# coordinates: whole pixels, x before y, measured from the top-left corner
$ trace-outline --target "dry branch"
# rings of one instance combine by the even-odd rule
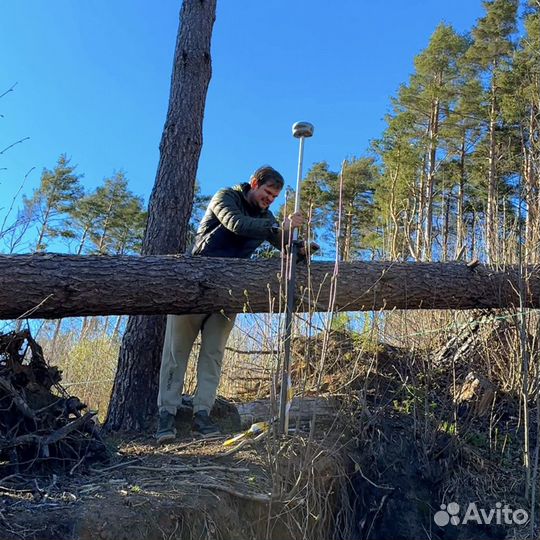
[[[33,339],[28,331],[0,335],[0,473],[39,472],[46,470],[64,470],[67,466],[72,470],[82,464],[109,459],[108,452],[98,432],[98,428],[92,419],[95,413],[90,411],[82,416],[80,411],[86,407],[75,396],[68,396],[59,384],[61,376],[57,368],[47,365],[41,348]],[[27,349],[31,351],[30,362],[25,358]],[[60,396],[50,391],[54,385]]]
[[[244,500],[257,502],[264,503],[268,503],[272,501],[271,495],[256,493],[246,493],[235,489],[230,486],[223,484],[220,485],[208,483],[189,483],[185,485],[193,486],[198,488],[221,491],[233,496]]]

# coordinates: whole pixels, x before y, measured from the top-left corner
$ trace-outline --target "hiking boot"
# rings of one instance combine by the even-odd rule
[[[193,415],[193,409],[192,398],[184,395],[182,398],[181,403],[177,409],[176,420],[185,424],[188,426],[191,424]]]
[[[159,415],[158,428],[155,436],[158,444],[164,444],[174,440],[176,436],[175,415],[172,414],[166,411],[161,411]]]
[[[204,438],[220,435],[220,429],[213,421],[209,416],[207,411],[202,410],[194,414],[193,419],[192,431],[196,436]]]

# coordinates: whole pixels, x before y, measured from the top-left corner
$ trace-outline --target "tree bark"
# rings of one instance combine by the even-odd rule
[[[486,217],[486,254],[488,263],[494,263],[498,262],[497,244],[497,211],[496,194],[497,188],[496,165],[496,147],[495,134],[497,114],[497,99],[495,83],[496,82],[492,81],[491,88],[491,96],[489,126],[489,143],[488,166],[487,206]]]
[[[181,253],[185,248],[188,223],[192,208],[196,174],[202,143],[202,125],[207,91],[211,75],[210,44],[216,9],[216,0],[183,0],[174,60],[168,111],[160,145],[160,159],[155,182],[149,202],[148,219],[142,251],[146,255]],[[114,430],[138,430],[145,427],[148,419],[157,412],[156,401],[159,369],[166,319],[162,316],[143,317],[135,316],[128,319],[119,357],[119,363],[105,427]],[[151,313],[166,313],[160,310]]]
[[[271,300],[279,295],[279,274],[281,267],[279,260],[255,260],[177,256],[78,256],[54,254],[34,255],[0,255],[0,318],[10,319],[22,316],[30,318],[51,318],[88,315],[146,315],[218,312],[222,310],[229,313],[268,312]],[[361,311],[387,309],[445,309],[506,308],[519,305],[519,273],[517,267],[496,271],[482,265],[471,270],[467,265],[455,263],[355,262],[340,264],[337,281],[336,309],[348,311]],[[306,265],[298,265],[297,308],[301,310],[327,311],[330,300],[334,263],[312,262],[310,268],[311,291],[306,290],[308,278]],[[527,272],[525,307],[540,308],[540,267],[528,267]],[[139,345],[142,357],[149,352],[148,345]]]
[[[291,403],[290,414],[291,420],[312,420],[315,414],[317,418],[334,418],[339,408],[339,403],[336,398],[328,397],[293,397]],[[246,403],[240,403],[236,405],[241,421],[242,427],[246,429],[250,427],[252,423],[256,422],[265,421],[273,415],[273,404],[270,399],[260,399]]]
[[[457,225],[455,258],[459,259],[463,256],[467,241],[465,215],[465,180],[466,176],[465,169],[466,143],[466,133],[464,130],[462,137],[460,149],[459,170],[459,178],[457,204],[456,227]]]
[[[414,251],[417,255],[417,260],[421,260],[424,251],[423,240],[424,236],[423,232],[424,228],[425,212],[425,208],[426,200],[425,202],[426,184],[426,157],[424,154],[420,174],[420,178],[417,197],[418,199],[418,209],[416,225],[416,232],[415,247]],[[428,133],[426,130],[426,136]]]
[[[425,203],[426,209],[424,213],[426,217],[424,231],[424,253],[423,260],[432,260],[432,250],[433,240],[432,236],[433,224],[433,214],[436,160],[438,145],[439,118],[440,114],[440,105],[439,98],[436,98],[432,106],[429,130],[429,146],[427,171]]]

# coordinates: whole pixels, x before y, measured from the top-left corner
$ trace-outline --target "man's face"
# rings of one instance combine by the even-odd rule
[[[266,183],[262,185],[257,185],[253,179],[250,184],[251,185],[251,189],[248,194],[248,199],[253,206],[257,206],[261,209],[266,211],[269,207],[279,195],[282,190],[272,183]]]

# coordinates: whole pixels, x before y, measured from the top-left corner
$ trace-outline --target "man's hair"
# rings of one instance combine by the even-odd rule
[[[284,180],[281,174],[269,165],[264,165],[256,170],[252,175],[250,179],[256,181],[257,186],[261,186],[265,184],[270,184],[275,185],[278,189],[282,189],[284,185]]]

